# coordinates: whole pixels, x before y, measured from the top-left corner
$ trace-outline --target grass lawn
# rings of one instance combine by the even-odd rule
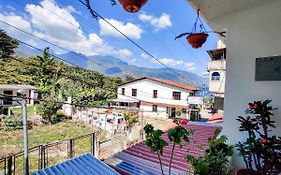
[[[37,126],[31,130],[29,130],[29,147],[33,147],[39,145],[61,140],[65,140],[71,138],[72,138],[94,132],[94,128],[91,127],[84,124],[72,121],[67,121],[65,122],[60,123],[53,125],[43,125]],[[23,130],[13,131],[6,131],[0,130],[0,157],[2,157],[8,154],[20,151],[24,150],[23,149]]]

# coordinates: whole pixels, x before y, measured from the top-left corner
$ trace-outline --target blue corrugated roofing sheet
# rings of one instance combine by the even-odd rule
[[[33,175],[120,175],[120,174],[104,163],[96,158],[92,155],[88,153],[83,155],[82,155],[66,161],[52,166],[38,171],[32,174]]]

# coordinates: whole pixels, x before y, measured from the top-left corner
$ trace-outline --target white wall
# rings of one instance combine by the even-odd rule
[[[166,107],[161,106],[157,106],[157,112],[153,112],[152,109],[152,105],[142,105],[144,104],[140,105],[140,112],[144,115],[142,116],[148,117],[160,119],[167,119],[169,117],[166,113]]]
[[[230,142],[234,144],[246,137],[238,131],[239,123],[235,120],[238,115],[243,115],[248,103],[257,100],[273,99],[272,106],[280,108],[274,112],[274,119],[276,122],[277,128],[273,130],[275,134],[281,135],[281,81],[255,81],[255,59],[258,57],[264,57],[268,56],[281,55],[281,4],[281,0],[276,0],[274,1],[269,1],[265,5],[258,6],[223,17],[216,20],[219,24],[227,28],[227,57],[226,78],[225,101],[225,109],[223,125],[223,131],[228,137]],[[233,165],[237,166],[244,165],[242,161],[235,161]]]
[[[137,81],[127,84],[118,87],[118,99],[124,99],[129,98],[126,96],[132,97],[132,88],[133,89],[137,89],[137,97],[133,97],[134,98],[145,101],[157,103],[163,103],[175,105],[187,106],[187,99],[190,91],[175,87],[167,85],[153,81],[144,79],[146,80],[143,80]],[[172,100],[172,93],[173,91],[177,91],[181,92],[181,100]],[[158,96],[157,98],[153,98],[153,90],[157,90],[158,92]],[[125,88],[125,96],[119,94],[123,93],[122,92],[122,88]]]
[[[215,93],[224,94],[225,90],[225,79],[226,75],[225,74],[225,70],[212,70],[211,72],[210,70],[209,83],[209,90],[211,93]],[[220,75],[220,80],[212,80],[212,73],[214,72],[218,72]]]

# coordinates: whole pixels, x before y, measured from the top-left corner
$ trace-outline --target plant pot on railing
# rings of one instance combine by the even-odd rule
[[[146,4],[148,0],[119,0],[120,3],[127,12],[133,13],[137,12]]]
[[[209,35],[205,33],[192,33],[186,37],[187,40],[190,45],[194,48],[198,48],[202,47],[202,46],[206,41]]]

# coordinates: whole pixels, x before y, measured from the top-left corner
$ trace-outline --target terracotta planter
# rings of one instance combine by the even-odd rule
[[[256,175],[256,172],[254,170],[246,169],[241,169],[237,171],[237,175]]]
[[[127,12],[133,13],[137,12],[146,4],[148,0],[119,0],[120,3]]]
[[[206,41],[208,37],[208,34],[204,33],[195,33],[191,34],[186,38],[189,44],[194,48],[200,48]]]

